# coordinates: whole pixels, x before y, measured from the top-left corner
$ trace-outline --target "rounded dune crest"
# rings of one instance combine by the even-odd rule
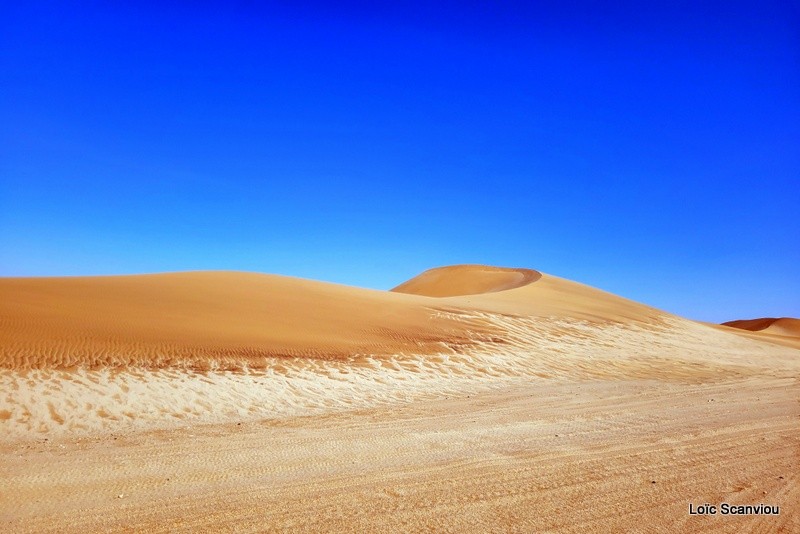
[[[431,297],[447,297],[493,293],[518,288],[535,282],[541,278],[542,274],[536,270],[521,268],[507,268],[468,264],[441,267],[428,270],[390,290],[394,292],[412,294]]]

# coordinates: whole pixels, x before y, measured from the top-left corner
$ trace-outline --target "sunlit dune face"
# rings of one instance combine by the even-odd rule
[[[432,353],[441,350],[441,343],[458,344],[469,342],[467,333],[449,318],[436,315],[425,298],[316,282],[287,277],[229,272],[200,272],[116,277],[1,279],[0,284],[0,321],[5,326],[0,332],[0,366],[10,368],[51,368],[127,366],[134,365],[151,368],[188,366],[196,369],[263,367],[264,358],[282,357],[339,360],[360,354]]]
[[[393,292],[414,294],[432,297],[446,297],[472,295],[496,292],[517,288],[533,283],[541,278],[541,273],[530,269],[521,269],[503,268],[474,265],[460,265],[433,269],[429,270],[414,278],[392,289]]]

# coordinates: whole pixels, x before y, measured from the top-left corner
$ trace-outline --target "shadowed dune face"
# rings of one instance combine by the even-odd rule
[[[475,265],[458,265],[431,269],[408,281],[392,289],[393,292],[420,295],[432,297],[445,297],[474,295],[497,292],[521,287],[539,280],[542,275],[537,271],[529,269],[515,268],[504,268]]]
[[[785,318],[762,318],[746,320],[738,320],[722,323],[722,325],[754,332],[793,337],[800,337],[800,319],[784,317]]]

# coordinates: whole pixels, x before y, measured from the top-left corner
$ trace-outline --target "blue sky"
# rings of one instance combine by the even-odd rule
[[[713,321],[764,316],[800,316],[800,10],[789,1],[744,3],[640,3],[570,2],[541,7],[529,2],[472,2],[385,6],[356,3],[177,2],[173,3],[23,2],[3,6],[0,19],[0,276],[108,274],[208,269],[259,270],[385,290],[430,267],[462,262],[529,267],[592,285],[692,318]]]

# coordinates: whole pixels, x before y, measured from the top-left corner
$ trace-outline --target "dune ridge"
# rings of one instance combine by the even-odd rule
[[[393,292],[435,297],[447,297],[483,294],[509,290],[525,286],[539,280],[542,276],[540,272],[531,269],[491,267],[480,265],[456,265],[431,269],[389,290]]]

